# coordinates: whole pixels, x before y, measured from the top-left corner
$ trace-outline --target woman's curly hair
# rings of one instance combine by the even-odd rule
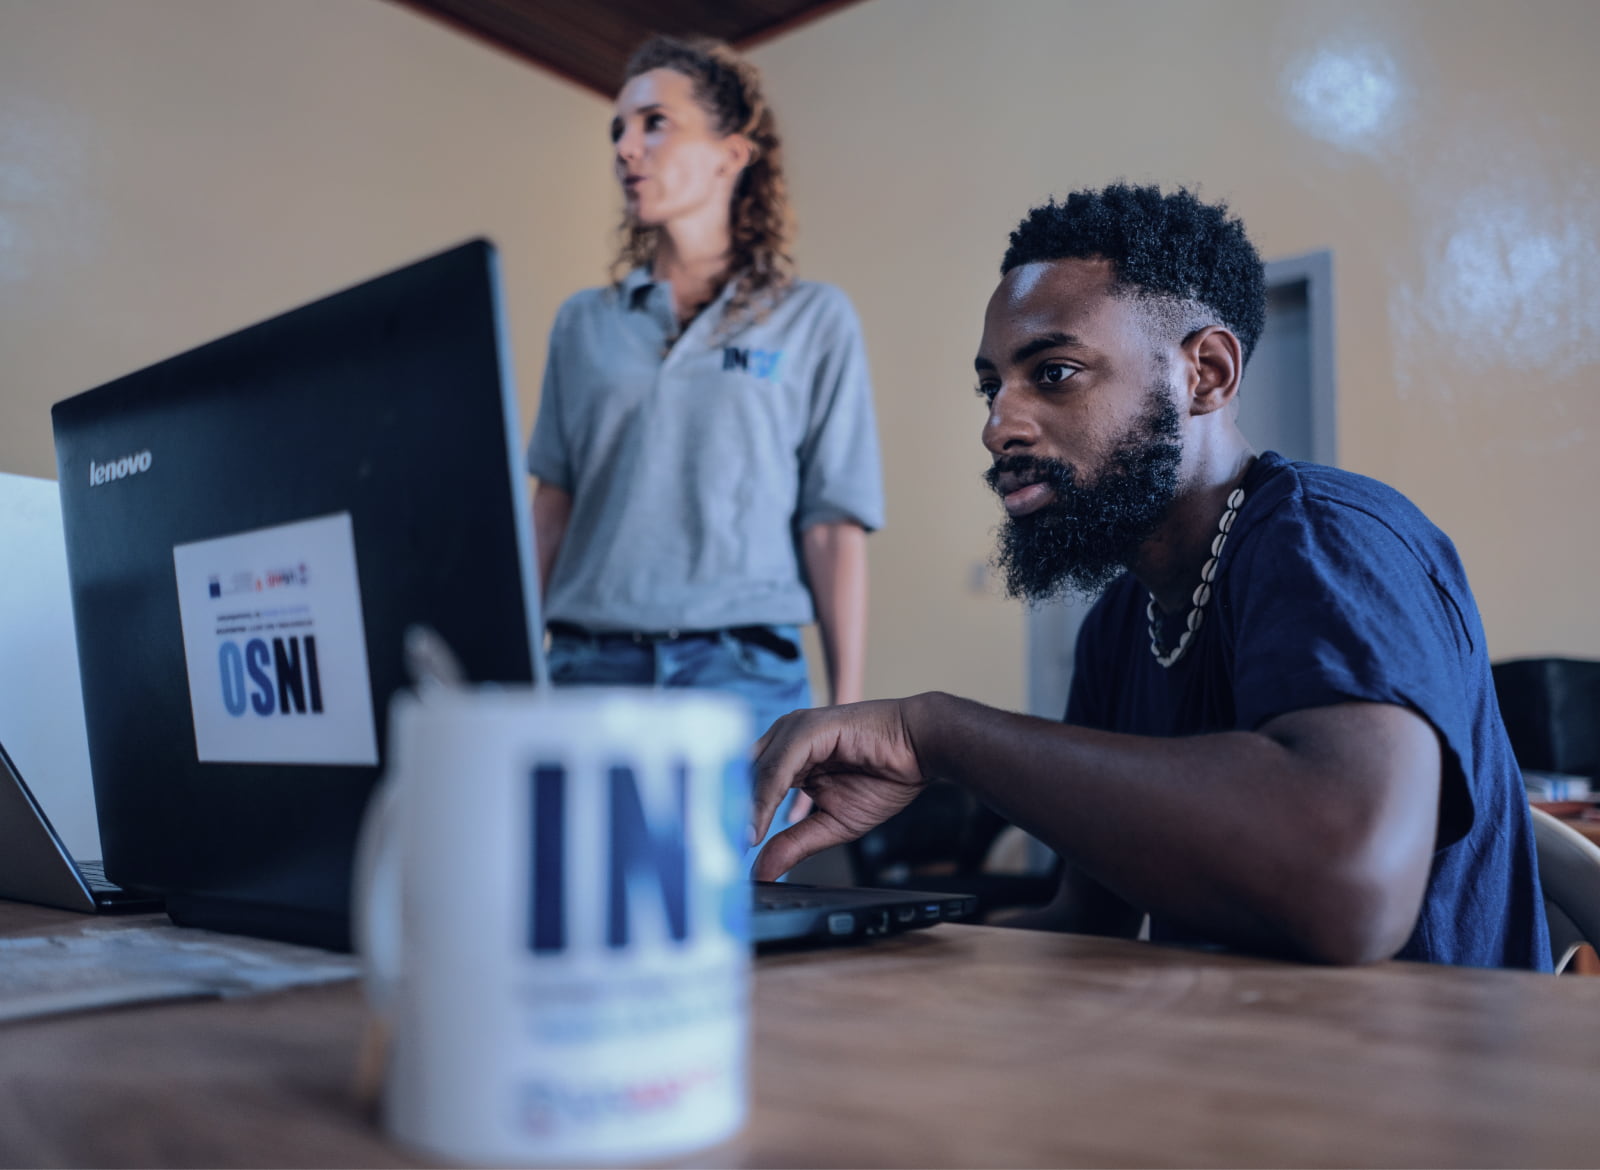
[[[691,79],[695,100],[706,110],[719,134],[742,133],[754,146],[752,159],[737,180],[730,209],[730,276],[735,285],[718,332],[722,336],[765,317],[783,296],[793,280],[793,262],[787,251],[791,231],[790,212],[782,166],[781,144],[773,114],[763,95],[759,71],[726,44],[711,39],[655,36],[636,50],[625,68],[624,82],[653,69],[668,68]],[[641,224],[627,212],[620,227],[621,245],[611,270],[614,281],[635,267],[651,264],[658,246],[661,229]]]

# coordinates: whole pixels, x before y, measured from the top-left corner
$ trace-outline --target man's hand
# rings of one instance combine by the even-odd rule
[[[779,719],[756,744],[753,825],[757,842],[764,835],[777,807],[790,788],[798,788],[814,802],[809,815],[770,840],[756,861],[755,876],[760,880],[776,879],[800,861],[831,846],[856,839],[909,804],[927,783],[907,722],[907,708],[914,700],[890,700],[798,711]]]

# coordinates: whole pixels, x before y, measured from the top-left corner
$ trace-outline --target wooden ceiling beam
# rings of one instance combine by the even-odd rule
[[[860,0],[391,0],[578,84],[609,99],[614,95],[629,56],[637,45],[654,33],[713,36],[743,48],[770,39]]]

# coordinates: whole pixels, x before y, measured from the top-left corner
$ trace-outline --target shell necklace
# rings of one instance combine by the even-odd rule
[[[1205,608],[1210,599],[1219,558],[1237,514],[1245,499],[1245,491],[1237,487],[1229,496],[1218,526],[1218,532],[1211,545],[1211,555],[1201,570],[1201,580],[1192,596],[1192,606],[1187,617],[1187,625],[1176,646],[1169,652],[1164,652],[1161,645],[1160,614],[1156,600],[1152,594],[1147,605],[1151,651],[1157,662],[1164,668],[1169,668],[1183,658],[1202,625]]]

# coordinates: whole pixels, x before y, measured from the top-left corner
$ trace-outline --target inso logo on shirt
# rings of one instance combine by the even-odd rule
[[[783,351],[770,351],[758,349],[748,349],[730,346],[723,349],[723,371],[743,370],[762,380],[777,381]]]
[[[100,464],[91,461],[89,467],[89,486],[99,486],[111,481],[148,471],[152,464],[152,453],[148,450],[143,451]]]

